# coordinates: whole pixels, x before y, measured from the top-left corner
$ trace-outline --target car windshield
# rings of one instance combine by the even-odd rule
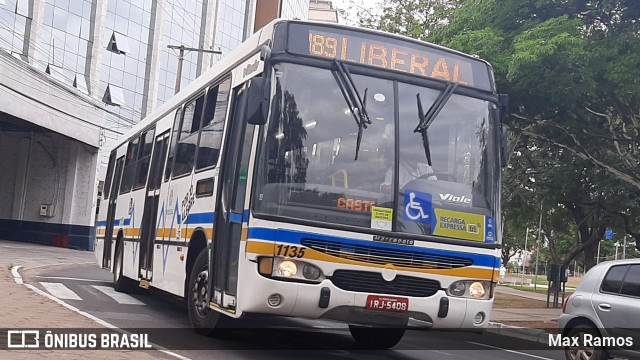
[[[426,131],[415,131],[424,116],[418,110],[421,101],[425,113],[443,91],[358,74],[351,72],[352,84],[359,94],[349,93],[340,83],[339,69],[324,69],[285,63],[275,65],[275,90],[271,108],[271,117],[264,135],[257,181],[258,185],[254,210],[258,213],[336,224],[357,226],[380,231],[392,231],[423,235],[437,235],[468,240],[485,241],[487,222],[493,222],[497,189],[491,123],[490,102],[454,94],[442,101],[443,107],[430,122]],[[370,124],[361,130],[359,111],[349,99],[360,95]],[[465,225],[464,235],[460,230],[460,220],[474,223],[469,230]],[[448,228],[444,232],[436,230],[441,224]]]

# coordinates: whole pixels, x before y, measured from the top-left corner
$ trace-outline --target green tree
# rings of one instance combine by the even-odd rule
[[[544,226],[549,237],[551,260],[567,263],[586,250],[586,267],[594,262],[595,251],[607,225],[615,224],[634,237],[640,250],[640,221],[638,200],[640,195],[640,80],[640,2],[633,0],[513,0],[509,1],[487,0],[437,1],[387,0],[379,16],[361,16],[361,24],[430,41],[468,53],[476,54],[492,63],[500,91],[510,94],[511,111],[509,125],[512,132],[509,143],[509,168],[505,174],[505,191],[512,200],[518,197],[538,204],[543,200],[547,203],[549,218]],[[503,207],[507,216],[524,204],[505,201]],[[505,246],[517,239],[509,235],[511,218],[505,220]]]

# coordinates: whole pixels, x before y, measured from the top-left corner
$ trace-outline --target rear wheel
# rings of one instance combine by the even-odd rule
[[[123,276],[123,270],[122,268],[124,252],[123,247],[124,245],[122,241],[119,241],[117,246],[114,258],[113,279],[113,286],[116,291],[126,293],[131,292],[135,286],[135,282],[127,277]]]
[[[567,360],[603,360],[608,359],[609,355],[605,349],[598,347],[585,345],[585,335],[590,335],[594,338],[599,337],[600,335],[597,329],[588,325],[577,325],[568,332],[568,337],[573,338],[579,338],[579,346],[573,346],[565,347],[565,355]]]
[[[405,332],[406,328],[379,328],[363,327],[355,325],[349,325],[349,329],[354,340],[360,346],[367,349],[387,349],[393,347],[401,340]]]
[[[208,279],[209,275],[208,266],[208,255],[206,249],[203,249],[198,256],[190,275],[188,291],[188,308],[190,320],[196,332],[203,335],[209,335],[219,337],[223,337],[230,334],[230,328],[224,326],[229,324],[230,319],[219,312],[210,309],[208,301]]]

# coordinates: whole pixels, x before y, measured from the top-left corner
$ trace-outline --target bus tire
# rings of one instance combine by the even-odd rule
[[[367,349],[388,349],[396,345],[402,338],[405,332],[406,328],[381,328],[365,327],[354,325],[349,325],[349,329],[354,340],[361,347]]]
[[[124,250],[123,251],[124,245],[122,241],[120,241],[117,246],[114,258],[113,279],[113,285],[114,289],[118,292],[128,293],[132,291],[135,285],[134,281],[124,276],[122,266],[123,262]]]
[[[208,254],[206,248],[201,251],[197,257],[190,275],[187,296],[189,317],[193,327],[196,332],[203,335],[218,337],[225,337],[229,335],[231,331],[228,326],[230,319],[225,315],[217,311],[210,309],[207,300],[209,271],[208,270]]]

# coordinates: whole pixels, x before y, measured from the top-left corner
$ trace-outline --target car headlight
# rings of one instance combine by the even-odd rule
[[[491,282],[485,281],[464,280],[452,283],[447,290],[448,295],[456,297],[462,297],[476,299],[491,299]]]

